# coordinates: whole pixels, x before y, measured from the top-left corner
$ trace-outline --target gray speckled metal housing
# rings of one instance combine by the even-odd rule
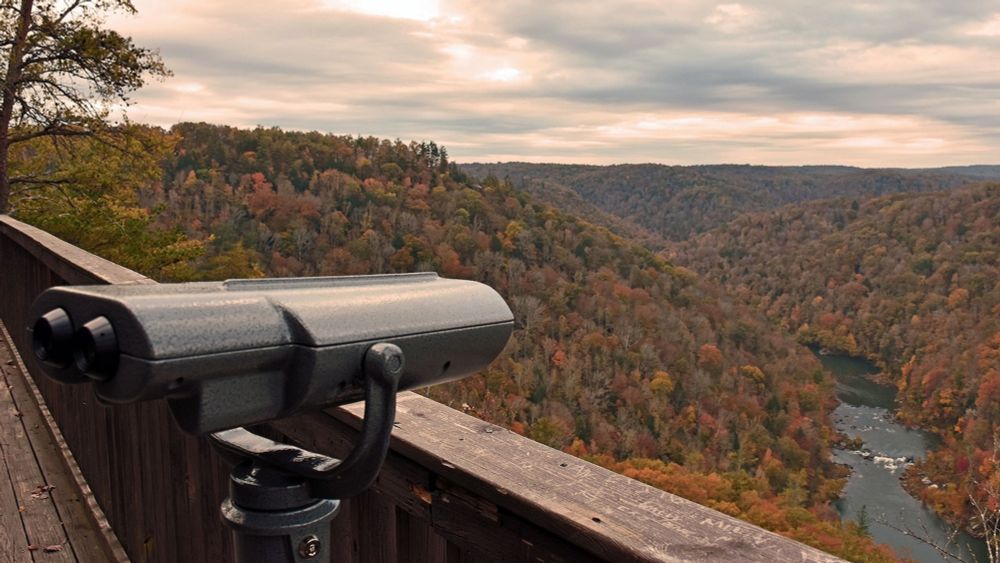
[[[430,385],[464,377],[485,368],[504,348],[513,328],[513,315],[503,299],[490,287],[476,282],[440,278],[434,273],[391,275],[245,280],[219,282],[124,286],[70,286],[53,288],[41,294],[32,306],[32,319],[58,307],[65,310],[76,328],[100,315],[110,320],[116,333],[120,355],[116,373],[106,381],[95,382],[96,395],[106,403],[122,403],[167,397],[180,426],[191,433],[204,433],[283,417],[304,409],[346,403],[362,398],[361,366],[365,350],[376,342],[389,342],[401,347],[407,360],[400,390]],[[48,375],[63,382],[90,382],[73,367],[61,368],[40,364]]]

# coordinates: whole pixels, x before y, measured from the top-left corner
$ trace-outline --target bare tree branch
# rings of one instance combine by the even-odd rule
[[[943,547],[929,537],[930,535],[925,525],[921,521],[922,534],[914,533],[910,528],[897,526],[889,522],[884,516],[876,517],[876,522],[904,535],[912,538],[930,547],[936,551],[946,560],[952,560],[964,563],[979,563],[973,552],[973,560],[970,561],[958,555],[952,553],[945,548],[951,545],[955,545],[953,542],[958,532],[957,528],[950,536],[947,545]]]
[[[26,185],[23,174],[16,178],[10,178],[9,160],[11,147],[41,138],[67,138],[92,137],[107,131],[107,123],[112,105],[128,106],[130,93],[143,85],[147,77],[164,77],[170,75],[156,52],[136,46],[130,38],[102,26],[104,13],[115,10],[135,13],[135,8],[129,0],[68,0],[57,2],[29,0],[7,0],[0,9],[7,31],[0,45],[0,55],[6,64],[2,80],[0,107],[0,214],[8,210],[12,184]],[[114,146],[119,141],[111,140],[109,146]]]

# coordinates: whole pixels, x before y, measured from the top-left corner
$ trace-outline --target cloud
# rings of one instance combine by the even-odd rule
[[[322,0],[322,4],[325,6],[348,11],[394,18],[410,19],[421,21],[430,21],[440,16],[440,8],[438,0],[367,0],[363,2],[354,2],[347,0]]]
[[[994,13],[987,21],[979,21],[970,23],[964,27],[963,31],[967,34],[972,36],[991,37],[1000,37],[1000,13]]]
[[[753,11],[736,2],[731,4],[721,4],[715,7],[713,11],[704,21],[714,27],[725,33],[734,33],[745,29],[751,26],[759,20],[758,15]]]
[[[409,2],[333,0],[244,1],[138,0],[139,17],[114,19],[111,23],[143,45],[158,47],[176,77],[137,92],[131,118],[166,125],[182,120],[203,120],[243,126],[266,125],[441,142],[460,160],[555,160],[565,162],[667,162],[842,163],[881,166],[923,166],[991,161],[1000,141],[1000,14],[976,3],[898,0],[843,2],[788,0],[729,2],[617,0],[568,2],[431,0]]]

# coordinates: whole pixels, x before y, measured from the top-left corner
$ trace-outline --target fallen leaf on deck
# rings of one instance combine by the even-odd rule
[[[44,551],[48,553],[58,552],[63,550],[63,546],[61,545],[55,544],[57,545],[51,545],[44,547]]]
[[[49,498],[48,492],[55,488],[54,486],[50,485],[38,485],[31,493],[31,497],[35,499],[45,499]]]

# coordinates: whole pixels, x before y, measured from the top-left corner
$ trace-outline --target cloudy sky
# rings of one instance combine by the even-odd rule
[[[134,96],[131,119],[166,126],[181,121],[204,121],[250,127],[257,125],[439,142],[459,161],[618,162],[798,164],[839,164],[916,167],[1000,162],[1000,0],[877,0],[858,2],[837,0],[695,1],[398,0],[135,0],[139,15],[109,22],[144,46],[158,48],[175,77],[146,87]]]

